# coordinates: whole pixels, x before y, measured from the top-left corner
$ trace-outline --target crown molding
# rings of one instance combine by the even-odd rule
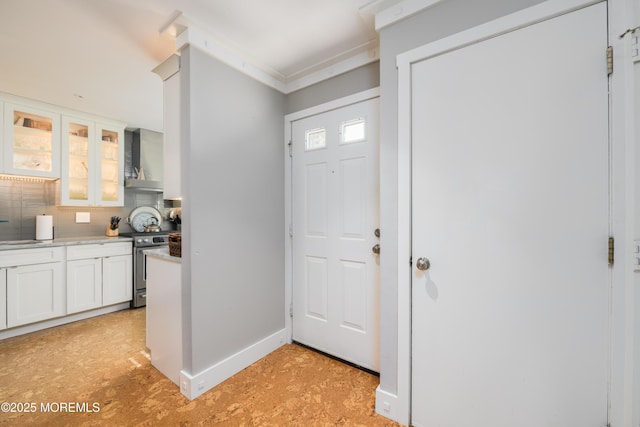
[[[263,64],[258,64],[239,52],[221,43],[214,37],[200,30],[196,22],[177,9],[160,28],[159,33],[166,32],[176,37],[176,48],[178,52],[188,45],[194,46],[215,58],[256,80],[274,89],[286,94],[320,82],[327,79],[379,60],[379,39],[375,39],[289,75],[285,75]]]
[[[238,54],[219,43],[193,27],[188,27],[177,36],[176,41],[176,47],[178,52],[188,45],[196,47],[222,62],[264,84],[285,94],[286,84],[279,78],[261,68],[254,65]]]
[[[379,43],[377,39],[372,41],[332,59],[327,60],[308,68],[289,77],[286,82],[286,94],[320,82],[360,67],[379,60],[380,56]]]
[[[196,47],[224,63],[260,82],[285,94],[301,89],[375,61],[379,60],[379,45],[377,40],[367,43],[352,50],[314,65],[289,77],[283,76],[279,73],[271,72],[253,64],[235,52],[218,43],[193,27],[188,27],[179,34],[176,39],[176,47],[178,51],[189,45]]]
[[[378,32],[382,29],[411,16],[419,12],[445,0],[403,0],[399,2],[392,0],[376,0],[364,6],[364,10],[368,10],[375,15],[375,28]]]
[[[269,67],[265,64],[258,64],[246,56],[223,44],[214,37],[200,30],[195,20],[187,16],[181,10],[175,10],[164,24],[159,29],[160,34],[166,32],[176,37],[176,49],[179,51],[189,44],[196,47],[241,72],[266,85],[285,94],[304,88],[373,62],[379,60],[379,42],[377,38],[366,43],[289,75],[285,75]],[[359,9],[360,16],[367,21],[374,19],[376,32],[397,22],[445,0],[373,0]]]

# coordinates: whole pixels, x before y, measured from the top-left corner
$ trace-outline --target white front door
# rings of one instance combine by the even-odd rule
[[[379,240],[374,233],[378,225],[378,99],[376,98],[292,122],[293,296],[293,340],[375,371],[379,371],[379,297],[378,256],[371,251]]]
[[[606,4],[602,3],[437,55],[411,65],[412,229],[412,423],[417,426],[568,427],[602,427],[607,425],[608,283],[607,245],[609,221],[608,140],[608,103],[606,62],[607,30]],[[430,269],[418,270],[418,258],[428,258]]]

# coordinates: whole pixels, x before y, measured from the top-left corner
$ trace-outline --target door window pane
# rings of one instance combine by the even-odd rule
[[[348,121],[341,124],[341,143],[345,144],[350,143],[357,142],[365,140],[365,118],[359,118],[352,120]]]
[[[305,151],[315,150],[319,149],[326,148],[326,132],[324,128],[318,128],[305,131]]]

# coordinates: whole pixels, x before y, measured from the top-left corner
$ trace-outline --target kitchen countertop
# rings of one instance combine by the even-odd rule
[[[130,242],[134,240],[130,237],[118,237],[96,236],[84,236],[82,237],[74,237],[58,238],[51,240],[45,240],[41,241],[35,240],[0,241],[0,251],[6,250],[23,249],[58,246],[64,246],[88,244],[95,244],[117,242]]]
[[[169,250],[168,246],[166,247],[161,247],[161,248],[145,250],[145,254],[148,256],[152,256],[157,258],[166,260],[178,263],[181,263],[182,259],[183,258],[179,257],[171,256]]]

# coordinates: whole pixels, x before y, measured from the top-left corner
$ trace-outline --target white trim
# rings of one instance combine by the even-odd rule
[[[285,283],[285,329],[289,344],[292,340],[292,323],[289,310],[293,302],[293,258],[292,239],[289,235],[289,225],[292,224],[292,177],[291,170],[292,160],[289,156],[288,142],[292,140],[291,130],[293,122],[311,116],[371,99],[376,98],[380,96],[380,89],[377,87],[331,101],[293,113],[287,114],[284,118],[284,128],[285,132],[284,139],[285,173]]]
[[[398,150],[397,165],[398,175],[398,251],[397,255],[398,289],[397,300],[398,304],[397,333],[398,345],[397,368],[397,406],[396,411],[400,417],[395,420],[406,425],[410,425],[411,401],[411,270],[409,263],[411,256],[411,144],[410,140],[411,132],[411,88],[410,84],[411,70],[409,66],[402,66],[398,71]]]
[[[366,51],[358,53],[338,62],[301,77],[288,80],[285,86],[285,94],[301,89],[360,67],[375,61],[379,60],[379,48],[376,42],[375,46],[368,48]]]
[[[189,399],[192,400],[264,357],[278,348],[285,344],[286,338],[284,329],[275,333],[232,355],[195,375],[191,375],[184,371],[180,371],[180,390],[183,395]]]
[[[292,159],[289,155],[289,144],[292,140],[291,127],[291,115],[284,116],[284,156],[285,174],[284,191],[285,213],[285,284],[285,302],[284,306],[285,310],[285,327],[288,344],[292,342],[292,319],[291,312],[293,301],[293,250],[292,245],[293,239],[290,233],[290,228],[293,224],[292,199],[292,170],[293,164]]]
[[[390,392],[383,391],[379,385],[376,389],[375,409],[376,413],[390,419],[405,425],[408,425],[408,417],[404,418],[404,412],[401,412],[401,405],[396,394],[388,393]]]
[[[3,101],[23,106],[37,108],[53,112],[55,112],[61,116],[70,116],[74,118],[100,122],[101,124],[125,128],[126,123],[116,119],[97,115],[41,101],[30,98],[15,95],[5,92],[0,92],[0,102]]]
[[[406,0],[378,12],[375,16],[375,29],[378,31],[399,21],[422,11],[423,10],[441,2],[445,0]]]
[[[380,88],[376,87],[331,101],[293,113],[287,114],[285,117],[285,132],[290,131],[290,123],[304,118],[323,113],[328,111],[375,98],[380,96]],[[287,124],[289,124],[289,129],[287,129]]]
[[[105,314],[123,310],[130,308],[130,302],[125,302],[89,311],[69,315],[32,324],[17,327],[5,330],[0,333],[0,340],[2,340],[13,337],[41,330],[95,317]]]
[[[639,115],[634,97],[639,82],[635,80],[634,60],[630,45],[634,42],[629,35],[620,40],[619,35],[638,24],[632,0],[610,1],[608,5],[609,19],[609,41],[614,53],[614,71],[610,78],[610,130],[611,134],[613,222],[612,234],[615,238],[616,258],[612,273],[613,281],[611,292],[611,352],[610,405],[609,421],[612,426],[638,426],[640,422],[640,391],[638,385],[640,366],[639,350],[640,336],[638,317],[640,309],[637,286],[640,279],[634,271],[631,241],[639,237],[637,226],[638,184],[638,139],[635,116]]]
[[[191,27],[180,33],[176,40],[176,47],[179,51],[187,45],[190,45],[198,48],[217,59],[260,82],[281,92],[285,92],[286,87],[284,83],[279,79],[246,61],[238,55],[192,27]]]
[[[431,57],[481,41],[561,15],[594,4],[599,3],[603,0],[549,0],[542,3],[484,24],[414,49],[398,55],[396,63],[398,67],[407,65],[414,62],[425,60]]]
[[[176,37],[176,49],[179,51],[189,44],[195,47],[248,76],[282,93],[287,94],[323,81],[327,79],[379,60],[379,47],[377,41],[368,43],[352,52],[341,54],[348,56],[344,59],[339,61],[333,58],[310,67],[306,70],[317,69],[308,73],[298,72],[291,76],[305,74],[297,78],[289,76],[285,76],[273,70],[267,70],[263,67],[255,65],[245,58],[192,27],[188,27]]]
[[[409,425],[411,417],[411,276],[408,264],[411,254],[411,68],[412,64],[446,52],[455,49],[512,31],[599,2],[590,0],[548,0],[548,1],[514,13],[406,52],[397,56],[398,76],[398,265],[398,362],[397,395],[399,422]]]
[[[174,53],[153,69],[152,68],[152,72],[156,74],[164,81],[165,81],[180,71],[180,56]]]

